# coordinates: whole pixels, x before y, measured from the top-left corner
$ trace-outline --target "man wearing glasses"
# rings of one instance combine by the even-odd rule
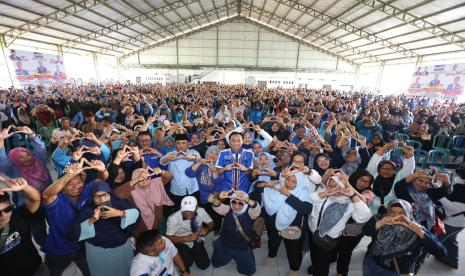
[[[0,266],[2,275],[43,275],[46,270],[39,255],[37,250],[32,241],[31,234],[31,225],[38,219],[40,219],[38,211],[40,204],[40,195],[38,191],[27,183],[23,178],[7,179],[0,176],[0,182],[7,186],[0,189]],[[21,192],[26,196],[27,200],[26,204],[16,208],[11,201],[10,196],[8,192]]]

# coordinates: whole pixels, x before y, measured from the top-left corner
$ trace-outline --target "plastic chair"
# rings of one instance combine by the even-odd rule
[[[452,149],[452,153],[454,156],[454,160],[453,158],[454,162],[456,158],[460,155],[464,155],[465,153],[465,135],[455,135],[453,137],[451,149]]]
[[[17,134],[13,136],[13,144],[15,148],[18,147],[23,147],[31,150],[33,149],[32,145],[29,140],[27,136],[22,134]]]
[[[448,154],[450,151],[449,147],[450,148],[452,141],[452,140],[449,136],[443,135],[436,135],[433,140],[432,150],[442,150],[447,152]]]
[[[404,142],[410,139],[409,135],[400,133],[397,133],[395,137],[396,140],[400,141],[404,141]]]
[[[428,155],[429,157],[429,161],[431,166],[437,166],[443,169],[445,168],[444,166],[449,160],[449,154],[447,151],[434,149],[435,150],[430,150]]]
[[[428,163],[429,154],[427,151],[419,149],[415,149],[414,152],[414,158],[416,166],[416,168],[424,169],[426,166],[427,161]]]
[[[404,153],[402,149],[403,148],[396,148],[390,151],[390,160],[394,162],[396,165],[397,169],[401,169],[403,166],[403,161]]]
[[[421,149],[422,147],[422,143],[418,141],[414,140],[406,140],[405,143],[406,145],[414,148],[415,149]]]

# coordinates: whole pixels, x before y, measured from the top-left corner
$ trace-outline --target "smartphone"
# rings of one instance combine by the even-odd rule
[[[105,212],[109,210],[110,209],[106,208],[106,206],[111,207],[111,205],[110,201],[106,201],[99,205],[101,211]]]

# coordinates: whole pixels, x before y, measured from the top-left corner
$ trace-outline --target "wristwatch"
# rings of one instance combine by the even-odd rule
[[[355,193],[349,198],[352,199],[358,195]]]

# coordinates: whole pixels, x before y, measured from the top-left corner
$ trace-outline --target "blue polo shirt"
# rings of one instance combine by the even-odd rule
[[[78,213],[90,198],[89,189],[89,185],[85,185],[83,190],[79,199],[76,203],[73,203],[71,199],[61,192],[57,194],[57,199],[51,205],[44,205],[46,212],[49,225],[49,233],[45,242],[42,248],[42,251],[50,255],[59,255],[72,254],[77,252],[79,248],[78,244],[75,241],[68,239],[70,229],[72,229],[72,225]]]
[[[149,167],[154,168],[160,167],[159,160],[161,159],[154,154],[144,154],[143,157],[144,161]]]
[[[243,165],[250,169],[254,168],[253,167],[253,152],[249,150],[243,149],[242,148],[236,152],[232,149],[228,149],[222,150],[219,154],[216,164],[216,168],[223,168],[227,166],[236,163]],[[238,190],[248,193],[251,185],[247,173],[238,169],[234,169],[230,171],[224,171],[223,176],[223,182],[218,185],[218,191],[229,191],[233,187]]]

